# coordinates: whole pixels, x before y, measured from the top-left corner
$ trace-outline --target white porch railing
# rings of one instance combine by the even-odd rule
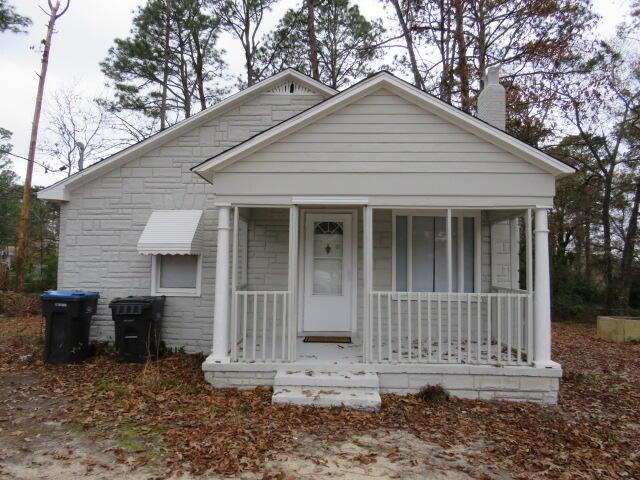
[[[289,310],[289,291],[236,291],[232,294],[231,335],[231,361],[254,362],[292,361],[294,353],[291,342],[296,340],[292,332]]]
[[[369,362],[396,363],[448,363],[471,364],[522,365],[532,363],[533,341],[532,295],[528,293],[465,293],[393,292],[373,291],[370,297],[370,319],[364,344],[365,356]]]

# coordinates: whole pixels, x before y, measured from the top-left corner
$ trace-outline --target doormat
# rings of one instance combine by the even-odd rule
[[[303,342],[306,343],[351,343],[351,337],[347,336],[305,336]]]

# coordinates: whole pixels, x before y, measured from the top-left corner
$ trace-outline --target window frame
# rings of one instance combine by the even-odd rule
[[[164,288],[160,287],[161,264],[160,258],[165,255],[157,254],[152,256],[151,283],[151,296],[158,296],[183,297],[201,297],[201,291],[202,269],[203,258],[202,254],[192,254],[197,257],[196,276],[196,284],[195,288]]]
[[[447,209],[392,209],[392,216],[392,288],[392,292],[405,293],[397,291],[396,253],[397,249],[396,224],[396,216],[407,216],[407,288],[406,293],[413,293],[412,283],[413,275],[412,240],[413,217],[447,217]],[[481,269],[482,257],[481,253],[482,231],[481,210],[471,209],[451,209],[452,223],[458,220],[458,228],[457,245],[452,245],[452,250],[457,249],[459,254],[464,248],[464,236],[460,227],[464,217],[474,218],[474,270],[473,293],[480,293],[482,284]],[[453,291],[450,293],[472,293],[464,291],[464,281],[458,281],[458,292]],[[464,267],[464,262],[458,261],[458,279],[462,278],[460,272]]]

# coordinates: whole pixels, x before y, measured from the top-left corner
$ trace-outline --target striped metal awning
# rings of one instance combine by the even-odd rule
[[[158,210],[152,212],[140,237],[137,246],[138,253],[142,254],[187,255],[201,253],[201,228],[202,210]]]

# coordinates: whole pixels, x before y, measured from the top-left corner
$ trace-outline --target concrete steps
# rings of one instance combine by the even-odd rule
[[[376,410],[380,408],[379,382],[377,373],[373,372],[340,370],[336,371],[324,369],[313,370],[305,369],[282,369],[277,371],[274,380],[272,402],[312,407],[342,407],[363,410]]]

